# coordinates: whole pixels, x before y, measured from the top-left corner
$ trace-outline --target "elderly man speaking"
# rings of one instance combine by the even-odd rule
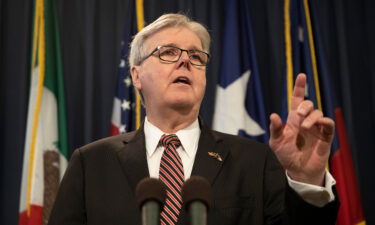
[[[76,150],[73,154],[60,187],[49,221],[50,225],[116,224],[121,225],[136,225],[141,223],[141,217],[134,194],[137,183],[145,177],[151,177],[159,179],[166,184],[167,196],[160,217],[160,224],[187,224],[186,213],[182,207],[181,194],[181,185],[193,175],[199,175],[207,179],[212,187],[214,203],[208,215],[208,225],[261,225],[292,224],[296,225],[311,224],[335,224],[338,207],[338,200],[334,193],[334,180],[326,168],[334,133],[334,122],[315,109],[310,101],[304,100],[304,91],[306,83],[306,76],[301,74],[296,78],[291,108],[286,124],[282,124],[280,117],[276,113],[270,116],[270,129],[271,137],[268,146],[251,140],[214,131],[208,128],[199,117],[199,111],[206,87],[206,68],[209,58],[210,37],[205,27],[181,14],[165,14],[139,32],[134,38],[131,44],[129,62],[133,84],[140,94],[146,111],[146,118],[141,128],[136,131],[94,142]]]

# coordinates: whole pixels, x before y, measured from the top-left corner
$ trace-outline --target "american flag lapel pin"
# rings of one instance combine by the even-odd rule
[[[223,161],[219,153],[213,152],[208,152],[208,155],[221,162]]]

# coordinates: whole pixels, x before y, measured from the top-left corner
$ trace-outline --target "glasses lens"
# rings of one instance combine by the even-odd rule
[[[202,66],[206,65],[208,61],[208,57],[209,57],[207,53],[197,50],[182,50],[176,47],[168,46],[160,46],[159,49],[159,58],[162,60],[169,62],[174,62],[178,61],[182,51],[187,51],[188,53],[190,62],[195,65]]]
[[[208,55],[206,53],[196,50],[190,50],[189,53],[189,58],[191,63],[195,65],[206,65],[208,61]]]
[[[180,55],[181,50],[175,47],[166,47],[164,46],[159,48],[159,55],[160,59],[167,61],[174,62],[178,60]]]

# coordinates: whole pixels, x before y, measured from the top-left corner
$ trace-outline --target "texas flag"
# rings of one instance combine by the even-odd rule
[[[226,133],[248,137],[264,143],[268,143],[268,134],[266,114],[264,108],[260,81],[257,66],[254,42],[253,40],[249,10],[247,1],[241,0],[239,1],[227,1],[224,29],[222,60],[219,78],[219,84],[217,85],[215,109],[213,123],[213,129]]]

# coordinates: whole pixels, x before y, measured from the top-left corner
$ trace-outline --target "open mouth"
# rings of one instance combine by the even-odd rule
[[[184,84],[191,85],[191,82],[187,77],[181,76],[179,77],[176,79],[175,79],[173,83],[180,83]]]

